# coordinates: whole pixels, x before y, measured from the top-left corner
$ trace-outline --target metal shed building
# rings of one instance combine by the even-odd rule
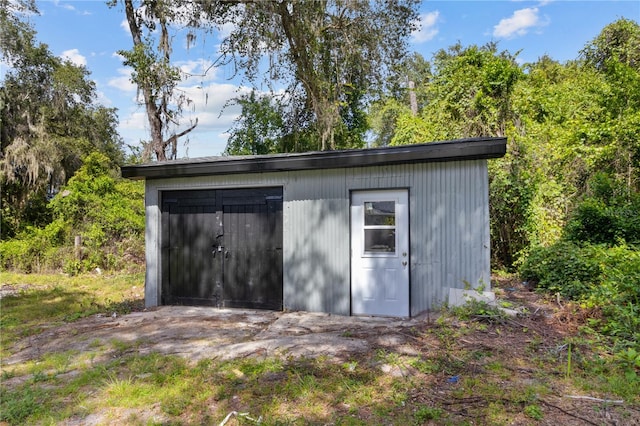
[[[506,138],[477,138],[397,147],[260,156],[212,157],[128,166],[122,168],[123,177],[146,180],[146,264],[145,302],[148,307],[164,304],[178,304],[313,311],[347,315],[415,316],[445,301],[450,289],[490,284],[490,251],[487,160],[505,155]]]

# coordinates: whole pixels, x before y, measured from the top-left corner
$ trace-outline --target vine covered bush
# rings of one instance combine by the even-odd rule
[[[27,272],[40,272],[60,269],[73,274],[98,268],[109,270],[138,268],[144,257],[144,188],[142,183],[120,179],[110,167],[108,159],[102,154],[95,152],[85,158],[84,164],[47,206],[54,220],[43,228],[29,227],[14,238],[0,243],[0,261],[3,268]],[[74,246],[75,236],[81,236],[82,245],[78,251]]]

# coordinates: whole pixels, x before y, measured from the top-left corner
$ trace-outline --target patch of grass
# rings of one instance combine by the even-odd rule
[[[544,417],[542,410],[539,405],[535,404],[531,404],[533,405],[528,405],[524,407],[524,413],[529,417],[535,420],[542,420]]]
[[[345,358],[296,358],[279,355],[261,359],[247,358],[230,361],[207,359],[194,363],[180,357],[152,353],[141,355],[136,349],[141,341],[99,340],[92,336],[71,336],[83,340],[86,350],[42,354],[35,359],[3,367],[0,388],[0,422],[11,424],[59,424],[79,422],[91,415],[101,424],[218,424],[232,411],[244,413],[266,425],[329,424],[346,425],[393,424],[421,425],[508,424],[562,423],[544,403],[547,397],[570,393],[625,399],[635,411],[640,403],[637,383],[628,379],[638,376],[636,368],[637,353],[631,350],[606,353],[604,344],[595,346],[575,336],[551,338],[535,330],[535,323],[526,335],[519,334],[523,328],[475,317],[464,320],[445,312],[438,320],[412,329],[403,347],[374,347],[367,354],[354,353]],[[27,336],[48,324],[36,309],[43,295],[63,297],[67,292],[70,300],[96,300],[88,295],[95,286],[109,286],[116,278],[90,277],[81,282],[59,281],[36,297],[37,285],[15,297],[32,306],[32,318],[21,313],[5,323]],[[72,311],[85,316],[92,308],[80,310],[72,303],[73,309],[58,311],[52,321],[63,323]],[[563,344],[572,341],[572,375],[566,378],[567,349]],[[239,415],[227,424],[252,425],[256,423]],[[124,279],[120,285],[126,295],[133,283]],[[393,366],[391,373],[383,373],[381,363]],[[400,370],[409,374],[393,376]]]
[[[28,419],[36,416],[49,410],[45,403],[47,394],[39,387],[32,384],[26,384],[15,389],[10,390],[4,387],[0,387],[0,421],[10,424],[28,424]]]
[[[415,357],[409,360],[409,365],[417,370],[421,373],[426,374],[432,374],[436,373],[440,370],[440,366],[438,362],[437,362],[432,359],[426,358],[425,359],[421,358]]]
[[[452,314],[462,320],[466,320],[467,321],[472,319],[491,323],[502,322],[506,318],[506,314],[496,306],[493,306],[484,301],[469,299],[464,305],[450,308]]]
[[[444,411],[440,408],[432,407],[428,406],[425,406],[418,408],[414,415],[415,420],[417,424],[423,424],[431,420],[438,420],[442,418]]]
[[[41,331],[42,327],[75,321],[81,318],[100,313],[107,315],[113,313],[124,314],[143,307],[142,291],[144,278],[142,273],[127,275],[112,276],[80,275],[72,277],[61,275],[22,274],[2,272],[0,276],[0,284],[11,285],[21,289],[17,294],[7,296],[2,299],[2,313],[0,317],[2,332],[0,336],[0,357],[8,357],[11,353],[11,348],[19,339],[37,334]]]

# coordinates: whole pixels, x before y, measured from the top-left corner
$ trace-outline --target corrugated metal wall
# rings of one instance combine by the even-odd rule
[[[488,185],[486,160],[448,162],[277,173],[186,178],[147,181],[147,306],[154,306],[159,300],[159,222],[158,191],[172,189],[191,189],[223,187],[284,186],[283,236],[284,278],[284,309],[327,312],[348,315],[350,311],[350,277],[349,216],[351,191],[362,189],[408,188],[410,197],[411,257],[411,316],[435,307],[447,299],[449,287],[464,288],[466,282],[475,287],[481,283],[490,284]]]
[[[410,194],[411,216],[411,279],[412,315],[434,308],[448,298],[448,288],[464,288],[466,283],[474,287],[483,283],[490,287],[490,255],[489,232],[488,187],[486,160],[461,162],[433,163],[413,166],[413,189]]]
[[[350,315],[349,254],[349,195],[345,183],[345,170],[332,170],[291,172],[284,198],[284,239],[283,243],[284,265],[284,304],[287,309],[298,310],[319,311],[346,315]]]

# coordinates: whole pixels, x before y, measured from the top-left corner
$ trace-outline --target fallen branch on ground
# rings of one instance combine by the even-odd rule
[[[249,413],[239,413],[236,411],[231,411],[220,424],[219,426],[223,426],[229,421],[232,416],[243,417],[257,424],[261,424],[262,419],[261,415],[258,419],[255,419],[249,416]]]
[[[618,400],[602,399],[588,396],[572,395],[564,395],[564,397],[573,399],[584,400],[614,404],[624,404],[624,400]]]

